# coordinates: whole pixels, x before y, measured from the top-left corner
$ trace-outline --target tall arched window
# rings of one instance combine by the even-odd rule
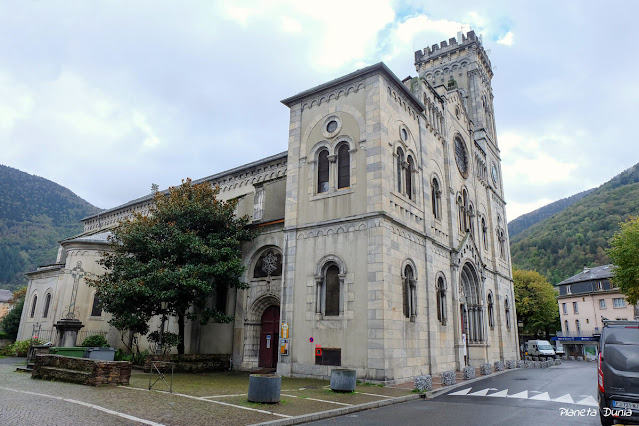
[[[93,302],[92,306],[91,315],[93,317],[98,317],[102,315],[102,304],[97,294],[94,294]]]
[[[403,309],[404,315],[412,321],[414,321],[416,316],[416,282],[413,269],[410,265],[406,265],[404,269],[404,274],[402,278]]]
[[[437,278],[437,296],[436,294],[437,300],[436,304],[437,308],[437,315],[438,321],[440,321],[442,325],[446,325],[446,304],[445,293],[446,295],[445,283],[442,277]]]
[[[37,300],[37,295],[34,295],[32,301],[32,305],[30,313],[30,318],[34,318],[35,310],[36,312]]]
[[[345,188],[350,186],[350,159],[349,146],[346,144],[342,144],[338,150],[338,189]]]
[[[433,216],[437,219],[441,219],[441,192],[439,183],[437,179],[433,178],[431,185],[431,199]]]
[[[487,249],[487,228],[486,224],[485,219],[483,216],[481,220],[482,234],[482,239],[484,247],[484,249]]]
[[[404,154],[402,149],[401,148],[397,148],[396,169],[397,167],[397,191],[402,194],[402,172],[404,160]]]
[[[569,333],[569,325],[568,320],[565,320],[565,334],[566,332],[565,336],[567,336]]]
[[[505,305],[505,312],[506,326],[509,331],[511,327],[510,320],[510,308],[508,298],[507,299],[506,297],[504,307]]]
[[[415,168],[413,158],[409,155],[407,158],[407,166],[405,175],[406,177],[406,193],[409,199],[413,200],[415,199],[414,195],[413,174]]]
[[[45,298],[45,303],[42,317],[44,318],[48,318],[50,306],[51,298],[51,293],[48,293]]]
[[[488,323],[490,328],[493,329],[494,327],[494,309],[493,298],[491,293],[489,293],[488,296]]]
[[[339,307],[340,291],[339,269],[336,265],[332,265],[327,268],[325,276],[325,307],[324,314],[327,316],[338,316],[340,311]]]
[[[467,211],[467,229],[470,233],[472,238],[475,239],[474,228],[474,217],[475,215],[473,206],[470,204]]]
[[[329,188],[329,161],[328,157],[329,155],[328,150],[324,149],[319,153],[318,158],[318,183],[317,192],[319,193],[328,192]]]

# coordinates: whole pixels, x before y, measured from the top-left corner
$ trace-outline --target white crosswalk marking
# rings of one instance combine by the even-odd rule
[[[488,395],[486,396],[493,397],[507,397],[508,395],[508,389]]]
[[[490,389],[487,388],[473,393],[471,393],[467,395],[478,396],[486,396],[488,392]]]
[[[552,399],[552,401],[558,402],[573,403],[575,403],[574,402],[570,394],[567,394],[563,396],[558,398]]]
[[[516,398],[527,399],[528,397],[528,391],[526,390],[519,393],[513,395],[509,395],[510,398]]]
[[[468,388],[466,389],[452,393],[448,394],[451,395],[464,395],[468,394],[468,392],[473,388]]]
[[[550,397],[548,393],[549,392],[544,392],[530,398],[528,399],[535,400],[545,400],[550,401]]]
[[[577,404],[584,405],[588,405],[597,407],[598,405],[597,401],[591,396],[588,396],[588,397],[584,399],[577,402]]]

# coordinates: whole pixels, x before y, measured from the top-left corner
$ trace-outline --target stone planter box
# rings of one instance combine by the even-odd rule
[[[330,386],[331,390],[338,392],[354,392],[356,385],[356,370],[350,369],[334,369],[331,371]]]
[[[230,363],[231,355],[227,354],[183,354],[157,355],[153,354],[147,356],[145,360],[144,371],[148,373],[151,369],[151,362],[173,362],[175,372],[190,372],[213,371],[226,371],[230,369]]]
[[[445,371],[441,373],[441,382],[443,386],[451,385],[456,383],[456,375],[455,371]]]
[[[504,369],[504,365],[503,361],[495,361],[494,364],[495,371],[503,371]]]
[[[32,378],[37,379],[53,380],[73,383],[93,386],[108,385],[128,385],[131,372],[131,363],[124,361],[106,361],[56,355],[36,355],[35,362],[32,373]]]
[[[421,392],[428,391],[432,390],[432,377],[429,375],[423,375],[421,376],[417,376],[414,381],[415,386],[415,390],[416,389]]]
[[[476,378],[476,371],[475,367],[469,366],[463,368],[463,376],[464,380],[467,380]]]
[[[490,363],[485,363],[480,365],[480,372],[483,376],[484,375],[492,374],[492,367]]]
[[[526,361],[521,360],[517,360],[516,363],[516,368],[525,368],[525,364],[523,363]]]
[[[249,378],[248,400],[251,402],[264,403],[277,403],[280,401],[281,381],[281,376],[273,374],[252,374]]]
[[[506,369],[514,369],[516,368],[516,364],[515,360],[506,360],[505,365]]]

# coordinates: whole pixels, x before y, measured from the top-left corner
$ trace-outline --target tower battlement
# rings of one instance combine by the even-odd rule
[[[451,37],[448,41],[444,40],[439,43],[415,52],[415,64],[431,60],[443,54],[446,54],[466,45],[476,43],[480,49],[481,53],[486,56],[485,52],[482,46],[481,36],[477,36],[474,30],[472,30],[465,34],[458,32],[457,37]]]

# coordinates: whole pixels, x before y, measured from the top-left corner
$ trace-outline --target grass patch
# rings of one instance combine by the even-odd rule
[[[284,405],[288,404],[288,401],[283,399],[280,400],[279,403],[270,404],[266,403],[260,403],[248,401],[248,399],[245,400],[245,401],[248,407],[252,408],[261,409],[266,409],[271,408],[274,406],[280,405]]]
[[[380,383],[380,384],[373,383],[369,383],[367,382],[362,384],[363,386],[376,387],[384,387],[385,385]]]

